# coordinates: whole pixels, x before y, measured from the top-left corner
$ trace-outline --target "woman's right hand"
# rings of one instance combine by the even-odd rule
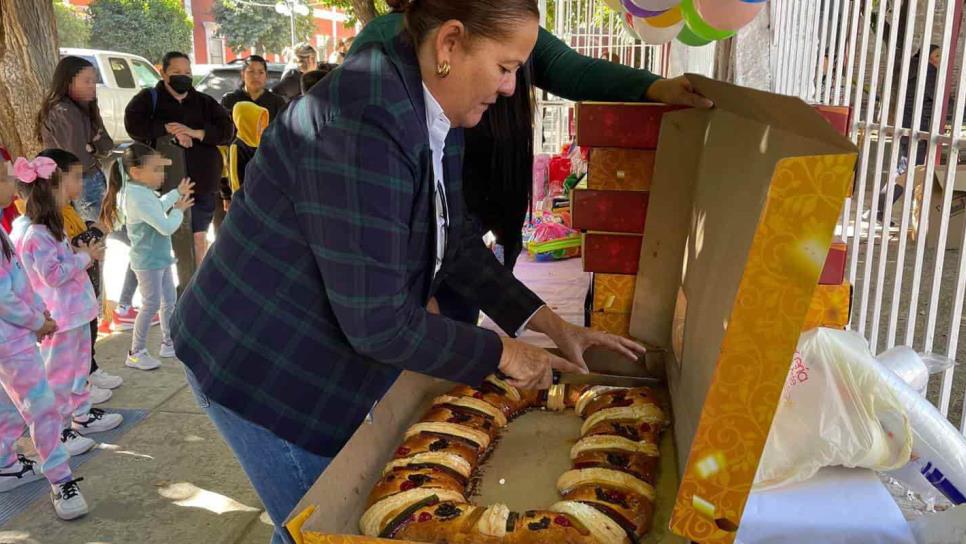
[[[191,179],[187,177],[182,179],[177,188],[179,194],[183,196],[190,195],[194,192],[195,183],[190,180]]]
[[[174,204],[174,208],[183,211],[190,208],[194,205],[194,198],[189,195],[182,194],[178,201]]]
[[[548,389],[552,384],[552,370],[575,373],[586,373],[586,369],[578,364],[552,354],[546,350],[532,345],[505,337],[501,337],[503,345],[503,352],[498,369],[504,374],[508,376],[508,383],[520,389]]]

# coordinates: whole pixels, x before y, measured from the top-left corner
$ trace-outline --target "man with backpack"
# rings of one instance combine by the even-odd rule
[[[218,187],[223,169],[223,160],[217,146],[231,144],[234,130],[232,120],[218,102],[193,88],[190,60],[184,53],[170,51],[162,58],[162,79],[154,88],[144,90],[134,97],[125,109],[125,127],[133,139],[153,147],[173,162],[166,172],[164,190],[176,187],[182,178],[189,177],[195,184],[195,205],[182,227],[171,239],[178,265],[179,293],[188,282],[207,251],[207,234],[218,198]]]

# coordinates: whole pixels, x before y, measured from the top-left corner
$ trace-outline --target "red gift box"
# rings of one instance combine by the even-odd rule
[[[661,104],[584,102],[576,105],[576,138],[578,146],[644,149],[657,149],[659,130],[664,113],[681,109],[681,106],[670,106]]]
[[[583,189],[574,189],[571,198],[573,228],[583,230],[638,234],[644,232],[649,193],[644,192]]]
[[[850,106],[834,106],[817,104],[812,107],[820,114],[842,135],[848,136],[851,111]]]
[[[827,257],[819,282],[820,285],[839,285],[845,283],[845,275],[847,256],[847,244],[843,241],[838,239],[833,241],[829,251]]]
[[[617,274],[634,274],[638,272],[643,235],[618,234],[591,232],[584,235],[583,240],[583,263],[585,272]]]

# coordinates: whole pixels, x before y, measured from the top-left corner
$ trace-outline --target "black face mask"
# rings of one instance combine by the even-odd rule
[[[193,86],[193,80],[191,76],[183,75],[175,75],[169,77],[169,85],[176,93],[181,94],[187,93]]]

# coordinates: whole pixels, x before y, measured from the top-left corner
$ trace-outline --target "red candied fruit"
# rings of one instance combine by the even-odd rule
[[[477,391],[473,393],[473,398],[477,399],[482,400],[484,397],[483,393],[479,391]]]
[[[651,431],[652,429],[651,425],[647,423],[642,423],[639,428],[641,431],[646,433]]]
[[[429,521],[434,518],[433,517],[429,512],[421,512],[418,518],[418,522],[425,522]]]
[[[572,523],[568,517],[561,515],[554,518],[554,523],[563,527],[571,527]]]
[[[407,480],[400,485],[400,490],[403,491],[407,491],[415,488],[418,486],[413,481]]]
[[[400,457],[408,455],[411,451],[410,448],[404,447],[399,447],[396,451],[396,456]]]

